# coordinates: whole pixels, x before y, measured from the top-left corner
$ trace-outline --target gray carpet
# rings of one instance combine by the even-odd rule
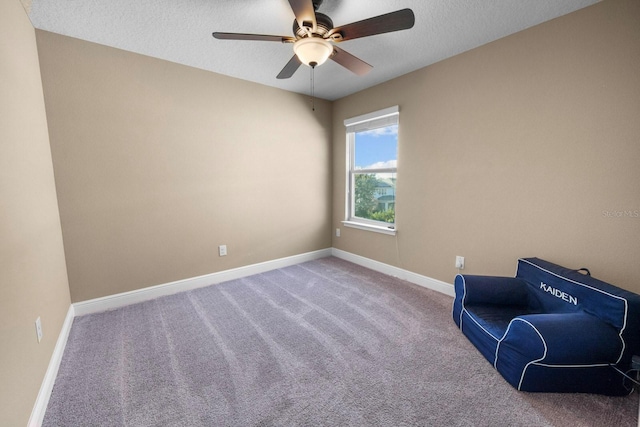
[[[335,258],[327,258],[75,319],[44,421],[45,426],[632,426],[637,424],[638,394],[622,398],[593,395],[522,393],[513,389],[459,332],[451,318],[451,298]]]

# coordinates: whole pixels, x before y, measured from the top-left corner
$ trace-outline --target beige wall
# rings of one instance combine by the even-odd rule
[[[0,340],[0,426],[23,426],[27,423],[70,303],[69,294],[49,143],[34,31],[19,0],[2,0],[0,6]],[[38,316],[42,319],[43,341],[37,343],[34,322]]]
[[[335,102],[333,119],[334,161],[334,203],[333,228],[341,227],[342,237],[332,237],[335,247],[451,283],[457,271],[454,266],[455,255],[466,256],[466,273],[513,275],[517,257],[537,256],[572,268],[589,267],[594,276],[640,293],[640,4],[637,0],[602,2]],[[340,223],[344,216],[345,141],[343,119],[396,104],[400,106],[400,120],[397,219],[398,237],[345,228]],[[607,217],[631,210],[632,216]]]
[[[37,37],[72,301],[80,301],[331,247],[331,103],[317,100],[315,113],[307,97],[47,32],[37,31]],[[219,258],[217,247],[226,243],[229,255]]]

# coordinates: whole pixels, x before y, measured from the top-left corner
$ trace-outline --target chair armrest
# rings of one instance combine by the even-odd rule
[[[503,351],[515,351],[522,355],[528,354],[532,356],[532,361],[553,365],[584,365],[617,363],[623,350],[623,343],[617,330],[607,323],[592,315],[582,312],[573,313],[558,313],[536,314],[519,316],[513,319],[499,345],[499,349],[497,353],[498,359]]]
[[[625,394],[624,386],[621,391],[612,383],[613,379],[620,381],[608,365],[617,363],[623,351],[622,342],[617,330],[609,324],[594,316],[581,311],[570,313],[556,313],[524,315],[515,317],[510,323],[504,335],[499,341],[496,349],[494,366],[508,382],[519,390],[532,391],[567,391],[600,392],[619,394]]]
[[[517,278],[489,276],[465,275],[458,274],[455,279],[454,286],[457,300],[463,305],[476,304],[514,305],[523,306],[528,304],[528,285],[526,281]]]

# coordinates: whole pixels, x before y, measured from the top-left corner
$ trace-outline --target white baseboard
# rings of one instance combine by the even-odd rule
[[[236,279],[321,258],[331,256],[333,250],[329,248],[302,254],[223,271],[145,288],[80,302],[73,304],[76,316],[109,310],[153,299],[159,297]]]
[[[419,274],[334,248],[325,249],[232,269],[145,288],[80,302],[73,304],[75,316],[79,316],[113,309],[153,299],[159,297],[240,278],[317,259],[333,255],[337,257],[388,275],[396,277],[426,288],[434,290],[453,297],[455,296],[453,285]]]
[[[44,418],[47,407],[66,345],[75,314],[73,305],[70,305],[55,346],[46,372],[34,405],[28,424],[29,427],[37,427],[41,426]]]
[[[455,297],[455,291],[453,285],[448,283],[396,267],[348,252],[334,248],[333,247],[330,253],[334,256],[370,269],[376,271],[398,278],[429,289],[434,290],[449,296]]]

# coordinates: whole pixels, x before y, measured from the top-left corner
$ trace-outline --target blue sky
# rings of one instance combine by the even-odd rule
[[[383,167],[387,166],[396,167],[397,159],[397,134],[398,126],[396,125],[363,132],[356,133],[356,153],[355,164],[356,168],[369,167],[373,165],[376,167]]]

